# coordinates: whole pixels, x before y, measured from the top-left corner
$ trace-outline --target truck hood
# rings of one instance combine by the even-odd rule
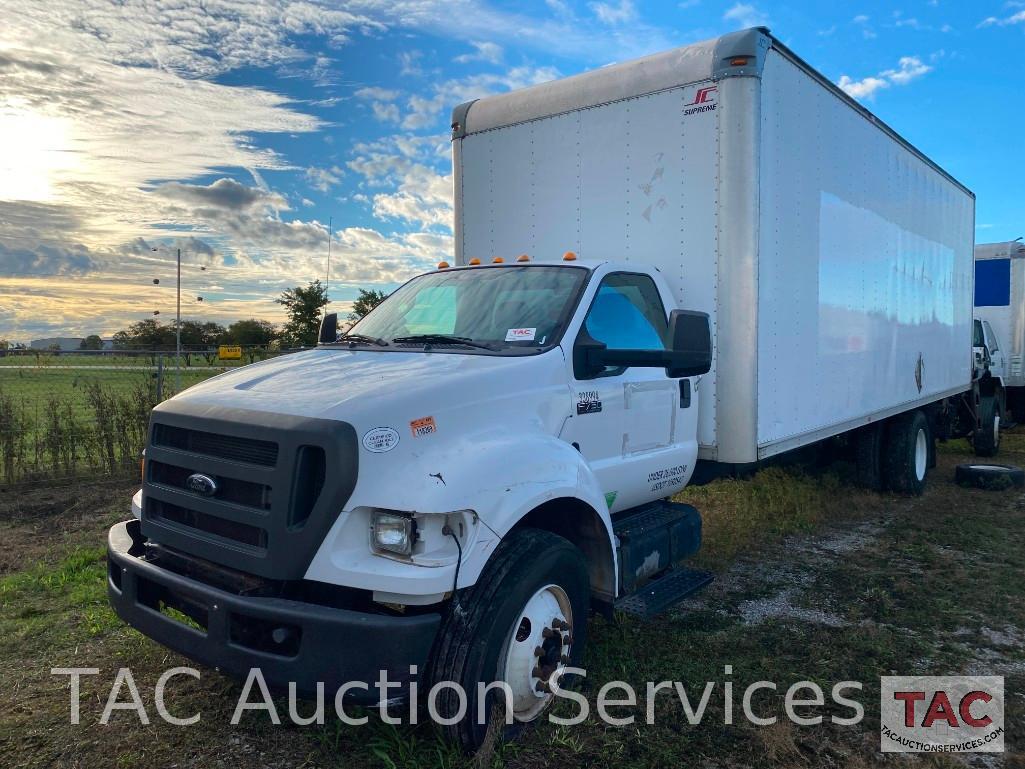
[[[411,420],[459,404],[502,399],[502,393],[518,393],[522,404],[530,403],[529,391],[567,385],[565,362],[560,347],[541,355],[510,357],[468,354],[321,349],[286,355],[230,371],[205,381],[158,406],[157,410],[174,410],[176,402],[240,408],[309,417],[337,419],[358,423],[377,414],[390,415],[389,423],[401,414],[412,413]]]

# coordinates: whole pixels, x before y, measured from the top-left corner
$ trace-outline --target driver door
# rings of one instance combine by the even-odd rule
[[[572,384],[575,409],[564,430],[561,438],[576,445],[593,470],[613,512],[668,495],[683,487],[691,474],[696,456],[696,398],[691,398],[690,381],[668,378],[665,368],[609,367],[596,376],[588,377],[574,370]],[[635,273],[612,273],[604,277],[586,314],[582,330],[611,349],[644,350],[663,349],[668,335],[667,313],[659,290],[651,276]]]

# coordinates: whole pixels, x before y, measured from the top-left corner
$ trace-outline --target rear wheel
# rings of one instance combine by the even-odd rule
[[[446,680],[458,684],[467,695],[464,717],[442,729],[469,754],[494,739],[509,739],[525,725],[537,720],[554,701],[550,683],[561,676],[566,667],[579,665],[585,646],[590,590],[586,561],[579,549],[561,536],[535,529],[521,529],[505,538],[475,586],[463,591],[447,616],[440,635],[431,677],[433,685]],[[460,698],[451,687],[443,688],[436,702],[439,716],[453,720],[460,707]],[[481,710],[480,687],[503,681],[508,685],[512,712],[507,715],[506,698],[500,689],[491,687]]]
[[[883,427],[882,422],[863,427],[855,434],[856,474],[858,483],[861,487],[876,491],[881,491],[883,487],[882,470],[882,461]]]
[[[883,479],[886,487],[895,492],[917,496],[923,494],[929,469],[932,437],[927,418],[923,412],[917,410],[892,418],[886,427],[882,459]]]
[[[973,434],[972,442],[975,455],[983,457],[992,457],[999,452],[1000,438],[1001,411],[997,397],[991,395],[982,397],[979,404],[979,425]]]

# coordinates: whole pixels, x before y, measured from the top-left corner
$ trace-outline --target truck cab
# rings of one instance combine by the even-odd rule
[[[700,517],[695,509],[664,500],[687,484],[696,465],[700,378],[710,370],[712,353],[707,315],[678,309],[659,271],[636,263],[586,262],[568,254],[562,259],[440,267],[408,282],[345,333],[338,335],[334,316],[326,317],[318,349],[280,357],[217,376],[159,405],[153,412],[141,489],[133,501],[133,520],[113,528],[109,539],[111,601],[121,617],[154,639],[199,661],[241,677],[259,666],[269,685],[312,693],[319,681],[369,704],[397,697],[370,689],[382,669],[404,687],[422,670],[432,680],[454,680],[471,692],[479,682],[505,681],[512,690],[505,707],[513,721],[532,721],[550,704],[561,671],[582,658],[590,606],[607,609],[643,589],[646,597],[622,606],[643,612],[653,596],[675,600],[709,581],[708,575],[678,568],[700,545]],[[454,736],[470,749],[483,737],[482,726],[472,722],[455,727]],[[164,610],[169,607],[192,619],[188,626]]]
[[[975,366],[980,377],[986,372],[996,380],[1003,391],[1006,378],[1006,363],[1005,356],[990,322],[976,318],[973,324],[973,353]]]

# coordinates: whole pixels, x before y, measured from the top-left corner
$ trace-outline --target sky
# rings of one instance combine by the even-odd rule
[[[50,336],[108,335],[146,317],[174,318],[175,249],[182,248],[182,317],[224,323],[241,318],[284,319],[274,300],[284,288],[326,278],[329,234],[331,307],[345,313],[360,287],[388,290],[452,254],[452,179],[448,131],[452,107],[469,99],[535,84],[761,24],[977,193],[977,242],[1009,240],[1025,234],[1025,0],[870,2],[593,1],[377,0],[0,0],[0,338],[23,342]]]

